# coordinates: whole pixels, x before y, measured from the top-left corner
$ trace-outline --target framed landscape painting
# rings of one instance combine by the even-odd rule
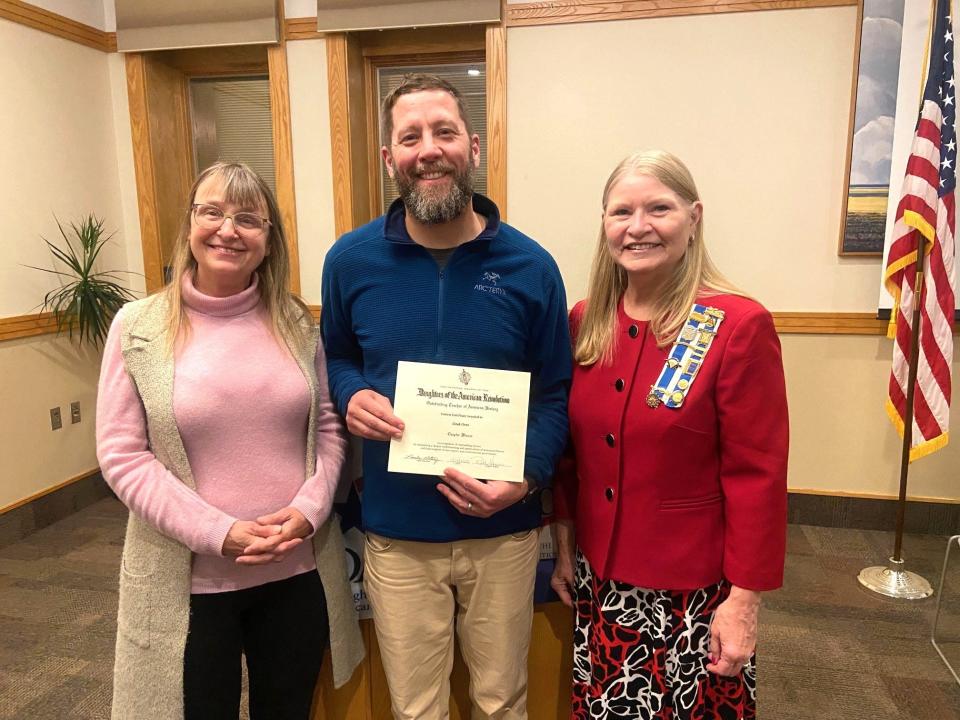
[[[838,253],[843,256],[882,256],[888,203],[901,46],[903,29],[904,0],[861,0],[859,4],[858,29],[846,171],[846,192]]]

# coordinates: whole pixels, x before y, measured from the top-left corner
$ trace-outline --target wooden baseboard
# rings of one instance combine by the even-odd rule
[[[820,496],[820,497],[845,498],[871,500],[897,501],[899,496],[886,494],[820,490],[816,489],[801,489],[789,488],[789,494]],[[915,496],[907,495],[907,502],[948,504],[955,504],[960,505],[960,498],[954,498],[923,496]]]
[[[6,506],[0,509],[0,515],[4,514],[35,501],[40,498],[60,490],[68,486],[83,480],[99,473],[100,469],[98,467],[93,469],[79,474],[50,487],[40,491]]]
[[[0,547],[21,541],[33,533],[68,518],[87,507],[113,495],[98,469],[83,473],[0,509]]]
[[[846,493],[828,493],[790,490],[788,500],[788,521],[793,524],[891,532],[895,529],[898,504],[893,497]],[[905,511],[904,528],[907,533],[917,534],[950,535],[956,533],[960,527],[960,502],[954,499],[916,498],[907,500]]]

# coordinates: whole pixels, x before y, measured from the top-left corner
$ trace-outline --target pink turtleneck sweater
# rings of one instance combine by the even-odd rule
[[[189,547],[193,556],[192,593],[208,593],[242,589],[286,578],[315,568],[311,542],[304,542],[279,563],[245,567],[222,555],[222,545],[232,524],[291,506],[301,511],[315,530],[328,518],[347,444],[342,425],[330,401],[322,343],[318,345],[315,362],[319,386],[317,421],[317,469],[313,476],[305,477],[306,434],[310,395],[305,376],[282,342],[273,336],[254,276],[254,283],[241,293],[223,299],[202,295],[187,277],[181,287],[190,322],[190,333],[175,351],[174,414],[196,484],[192,491],[160,463],[149,449],[145,415],[137,390],[126,372],[120,346],[124,316],[123,309],[115,318],[106,343],[99,384],[97,411],[97,455],[105,479],[128,508],[167,535]]]

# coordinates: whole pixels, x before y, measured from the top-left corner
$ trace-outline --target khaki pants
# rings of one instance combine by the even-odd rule
[[[469,670],[473,720],[522,720],[526,719],[527,659],[531,633],[533,588],[539,552],[539,530],[492,538],[435,543],[394,540],[368,533],[365,546],[364,586],[372,608],[382,661],[390,690],[393,713],[398,720],[445,720],[449,711],[449,679],[453,661],[454,621],[464,660]]]

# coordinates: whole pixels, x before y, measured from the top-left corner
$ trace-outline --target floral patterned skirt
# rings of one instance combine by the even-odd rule
[[[723,582],[697,590],[677,591],[650,590],[611,580],[597,579],[587,561],[578,550],[577,559],[572,715],[577,720],[590,718],[644,720],[755,720],[755,655],[736,677],[723,677],[707,671],[710,623],[715,609],[729,594],[729,583]]]

